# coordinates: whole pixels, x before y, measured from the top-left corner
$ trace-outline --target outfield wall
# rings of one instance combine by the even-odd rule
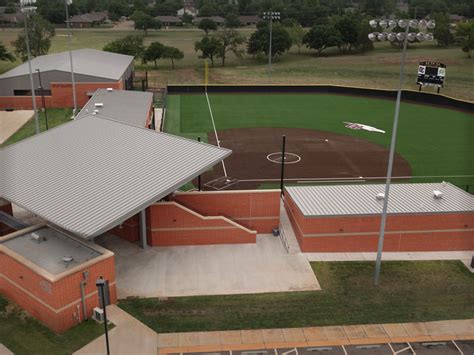
[[[395,100],[397,95],[397,90],[389,90],[366,88],[326,85],[211,85],[207,87],[208,93],[265,93],[269,94],[286,93],[307,93],[336,94],[358,96],[362,96],[374,98]],[[424,104],[464,111],[470,113],[474,113],[474,102],[460,100],[440,94],[429,93],[409,90],[402,90],[402,101],[419,104]],[[205,92],[205,85],[168,85],[167,90],[168,94],[197,94]]]

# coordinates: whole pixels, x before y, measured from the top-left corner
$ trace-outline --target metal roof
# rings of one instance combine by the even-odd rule
[[[374,184],[372,185],[354,185],[287,187],[285,189],[291,197],[304,216],[310,217],[346,215],[366,215],[382,213],[383,201],[376,198],[377,194],[385,192],[385,184]],[[390,190],[388,212],[393,214],[414,213],[434,213],[474,211],[474,196],[449,183],[412,183],[408,184],[392,184]],[[433,191],[440,190],[443,194],[441,199],[434,198]]]
[[[84,238],[92,238],[114,227],[170,193],[230,155],[231,151],[188,139],[91,116],[70,122],[17,143],[0,149],[0,196],[64,229]]]
[[[121,78],[134,59],[133,56],[119,54],[92,49],[84,49],[72,50],[74,69],[74,73],[109,79],[118,80]],[[60,52],[37,57],[31,60],[33,70],[39,68],[42,72],[53,71],[63,71],[70,72],[69,52]],[[29,75],[28,67],[28,63],[25,62],[0,76],[0,79],[25,75]]]
[[[141,127],[145,127],[146,123],[153,101],[153,93],[149,92],[145,92],[121,90],[115,90],[109,91],[106,89],[98,89],[92,97],[77,115],[76,119],[82,118],[90,115],[97,109],[97,116],[111,119]],[[103,107],[95,107],[95,103],[102,103]]]

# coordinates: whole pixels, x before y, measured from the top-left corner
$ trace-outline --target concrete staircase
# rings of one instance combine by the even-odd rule
[[[295,234],[287,213],[286,209],[285,209],[283,200],[281,200],[280,211],[280,237],[284,246],[289,254],[296,254],[301,253],[301,250]]]

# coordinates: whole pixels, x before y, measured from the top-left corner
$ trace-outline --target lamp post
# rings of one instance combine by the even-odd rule
[[[31,56],[29,40],[28,32],[27,19],[29,14],[35,13],[36,7],[31,5],[35,4],[37,0],[21,0],[20,3],[21,8],[21,12],[24,13],[25,38],[27,53],[30,83],[32,100],[32,106],[34,111],[35,117],[35,130],[36,134],[40,133],[39,121],[36,103],[36,99],[34,82],[33,77],[31,62]]]
[[[102,308],[104,316],[104,326],[106,343],[106,347],[107,355],[109,355],[110,351],[108,335],[107,319],[106,310],[105,293],[104,289],[106,285],[106,281],[101,277],[96,281],[96,286],[100,295],[100,299],[103,301],[98,305]]]
[[[268,74],[268,80],[271,81],[272,63],[272,24],[273,20],[279,20],[280,18],[280,12],[268,11],[270,12],[264,12],[263,14],[263,18],[269,20],[270,20],[269,37],[269,55]]]
[[[48,130],[49,129],[48,124],[48,120],[46,106],[44,94],[44,89],[42,83],[41,76],[41,72],[39,68],[37,68],[36,71],[38,73],[39,85],[39,89],[41,90],[42,108],[44,113],[45,119],[46,130]]]
[[[374,285],[378,285],[380,276],[381,262],[384,239],[386,223],[393,164],[396,143],[398,123],[402,90],[404,82],[404,70],[406,55],[406,50],[408,42],[421,41],[427,40],[429,41],[433,40],[433,34],[420,32],[416,33],[410,32],[410,28],[422,30],[428,29],[432,29],[436,26],[434,21],[400,19],[399,21],[382,19],[380,20],[372,20],[368,23],[375,29],[380,29],[381,32],[374,32],[369,34],[368,37],[371,41],[388,41],[392,42],[396,41],[403,42],[403,47],[401,56],[399,88],[398,88],[394,118],[390,148],[383,204],[378,244],[375,273],[374,276]],[[393,33],[393,31],[397,26],[404,30],[404,32]]]
[[[68,6],[72,4],[72,0],[64,0],[66,16],[67,31],[68,41],[68,46],[70,62],[71,74],[72,85],[73,99],[73,110],[72,119],[74,119],[76,115],[77,110],[77,106],[76,89],[74,73],[73,60],[71,45],[71,34],[70,27],[68,10]]]

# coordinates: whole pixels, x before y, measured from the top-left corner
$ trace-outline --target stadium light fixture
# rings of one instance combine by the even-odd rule
[[[29,39],[28,30],[27,20],[29,15],[35,13],[37,8],[33,6],[36,2],[36,0],[20,0],[21,11],[24,15],[25,36],[25,40],[26,44],[28,65],[30,82],[32,101],[32,107],[34,111],[35,119],[35,130],[36,134],[40,133],[38,112],[36,102],[35,88],[32,69],[31,62],[31,56]]]
[[[268,11],[270,12],[264,12],[263,14],[263,18],[270,21],[269,42],[269,58],[268,73],[268,77],[269,81],[271,80],[272,64],[272,26],[273,20],[279,20],[280,18],[280,12]]]
[[[73,110],[72,119],[74,119],[76,115],[77,109],[76,86],[75,82],[74,69],[73,62],[71,39],[72,35],[71,34],[69,19],[68,6],[72,4],[73,0],[64,0],[66,16],[67,32],[68,42],[68,46],[70,62],[71,76],[72,83],[73,105]]]
[[[391,42],[398,41],[403,43],[400,66],[400,78],[395,110],[387,171],[380,228],[375,272],[374,277],[374,285],[378,285],[380,277],[381,262],[387,216],[388,205],[390,188],[397,134],[398,123],[402,90],[404,82],[404,71],[406,56],[406,51],[408,42],[421,41],[425,40],[429,41],[433,40],[433,36],[432,32],[424,33],[420,31],[427,29],[430,30],[436,27],[433,20],[428,21],[423,20],[407,19],[391,20],[387,21],[383,19],[381,20],[369,20],[369,26],[380,31],[371,33],[367,37],[372,41],[385,41],[387,40]],[[403,32],[394,33],[393,31],[397,26],[404,30]],[[418,30],[419,32],[410,32],[410,29]],[[389,33],[384,32],[388,27]]]

